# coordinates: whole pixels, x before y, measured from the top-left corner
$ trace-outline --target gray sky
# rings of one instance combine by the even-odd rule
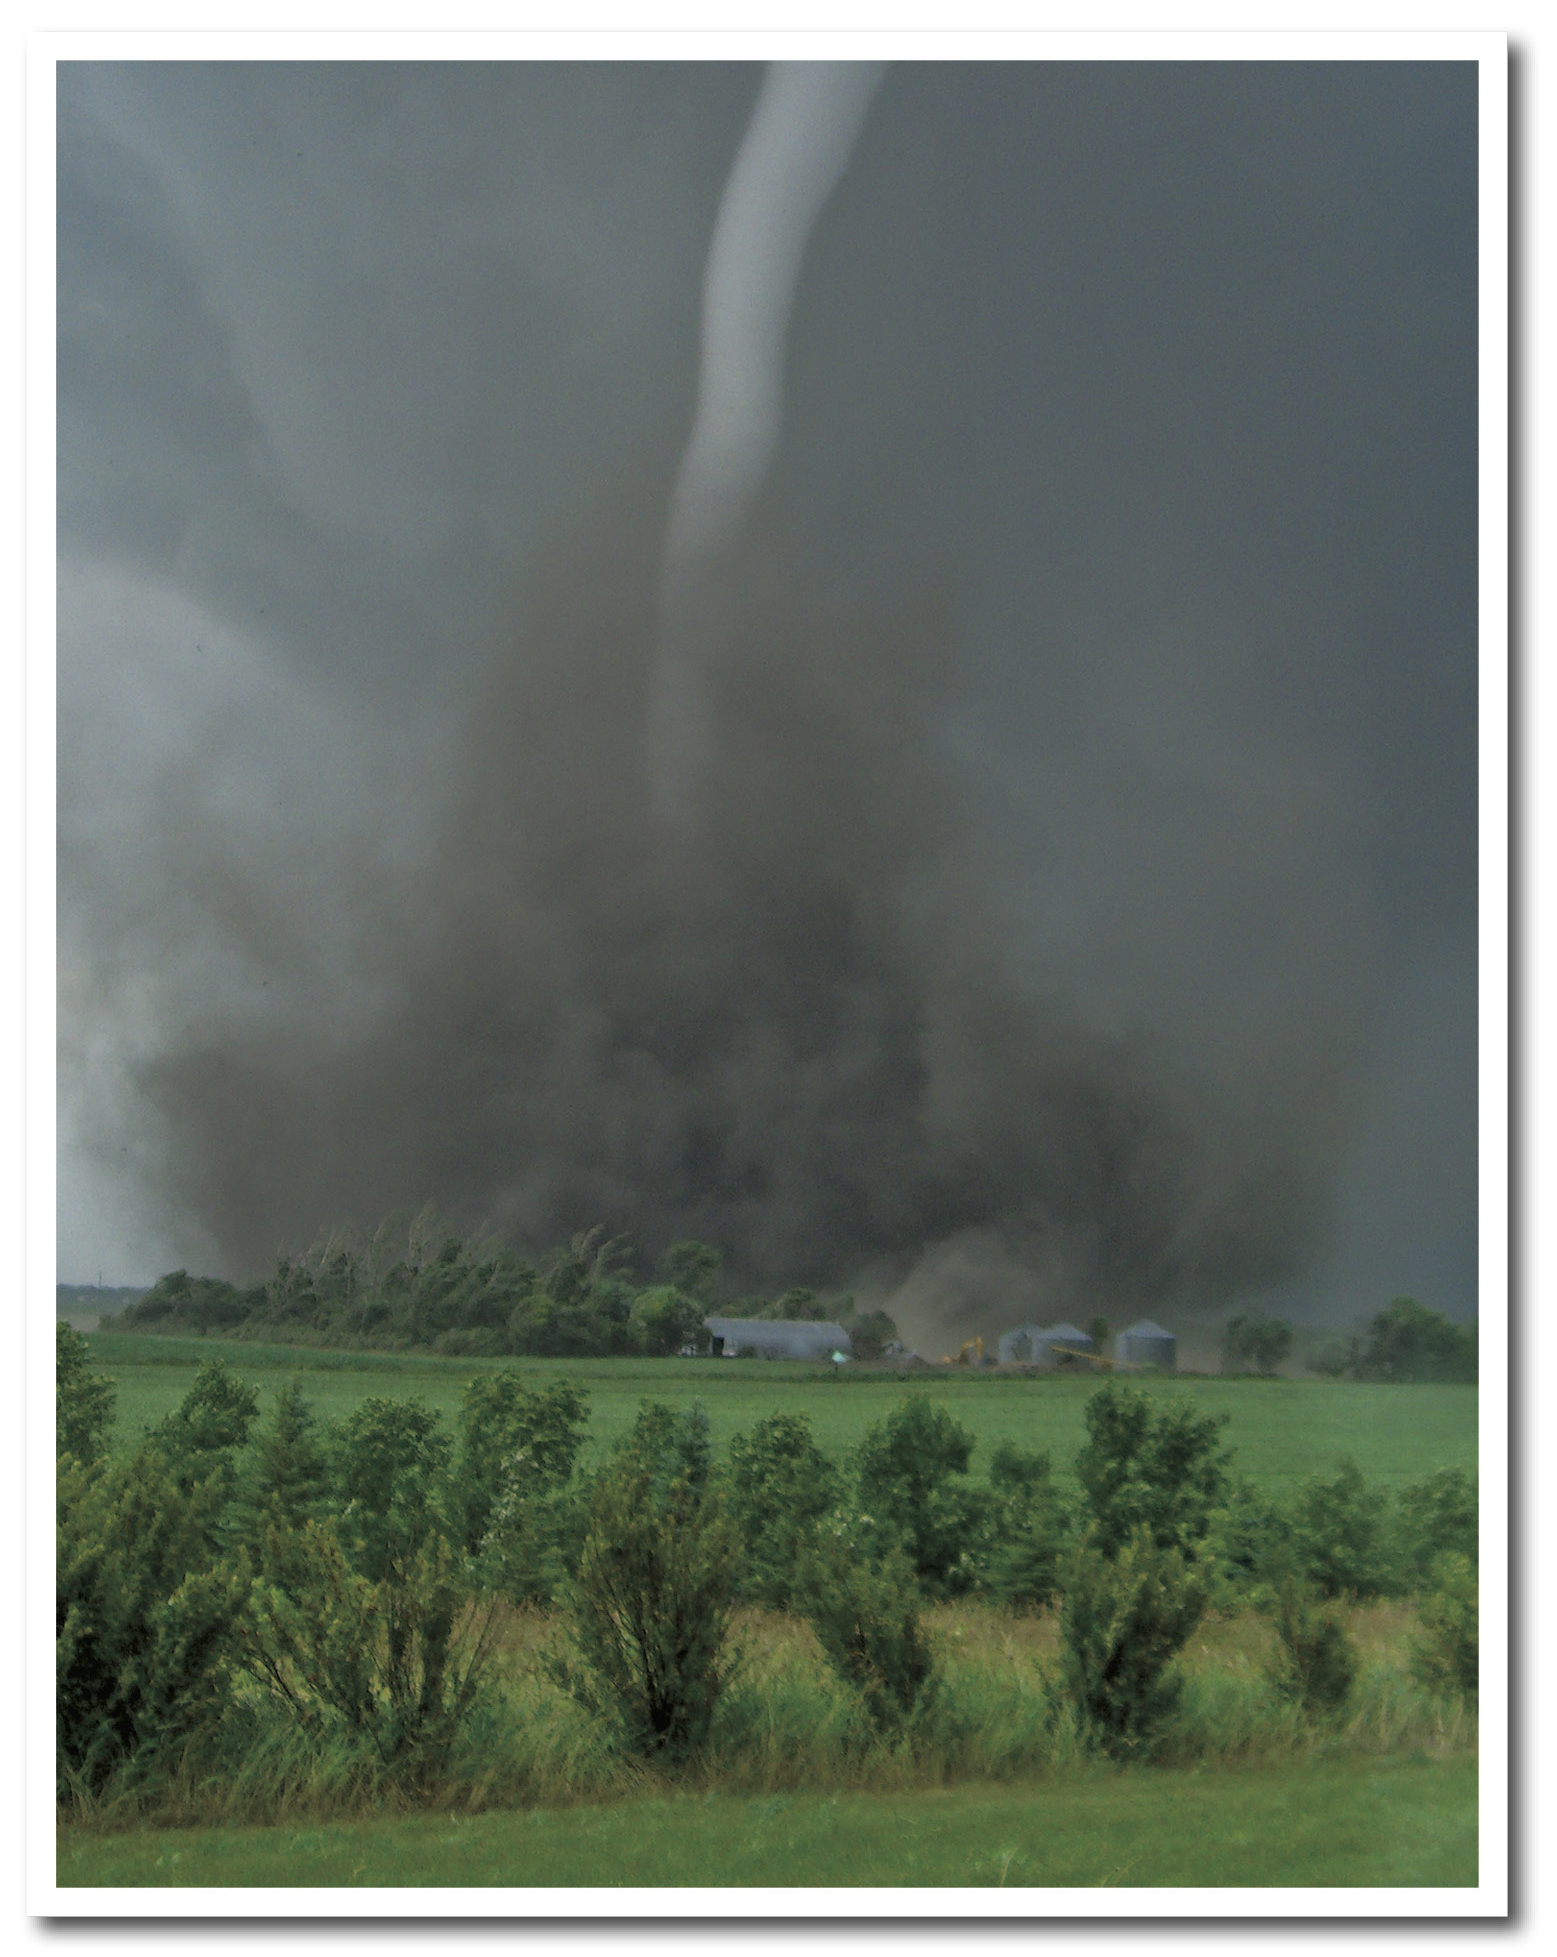
[[[903,65],[888,71],[804,255],[789,328],[781,440],[710,601],[716,749],[687,851],[647,842],[639,771],[658,551],[696,394],[703,261],[762,75],[741,66],[64,65],[59,100],[60,1277],[134,1281],[177,1263],[250,1275],[280,1243],[425,1200],[531,1239],[601,1216],[643,1243],[709,1233],[750,1276],[860,1283],[969,1325],[1007,1302],[1211,1305],[1250,1296],[1339,1322],[1407,1290],[1462,1318],[1475,1310],[1475,71],[1471,65]]]

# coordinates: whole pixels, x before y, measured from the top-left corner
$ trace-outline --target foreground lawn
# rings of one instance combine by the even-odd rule
[[[1092,1377],[1019,1377],[940,1370],[894,1374],[777,1362],[704,1360],[469,1360],[417,1355],[349,1354],[221,1340],[98,1335],[91,1339],[94,1358],[119,1389],[112,1447],[126,1452],[183,1398],[200,1363],[217,1356],[262,1390],[262,1416],[276,1387],[296,1378],[323,1419],[342,1418],[366,1396],[419,1397],[441,1412],[452,1431],[465,1383],[478,1372],[513,1367],[532,1386],[566,1378],[589,1392],[591,1415],[582,1465],[592,1467],[630,1426],[645,1397],[680,1406],[700,1397],[707,1407],[716,1448],[776,1410],[808,1414],[823,1451],[842,1457],[912,1389],[938,1401],[978,1437],[971,1470],[978,1477],[1000,1441],[1047,1449],[1064,1477],[1085,1436],[1082,1408],[1099,1383]],[[1282,1493],[1312,1473],[1330,1473],[1341,1454],[1352,1454],[1368,1481],[1392,1489],[1448,1466],[1476,1475],[1478,1390],[1473,1386],[1392,1386],[1313,1380],[1144,1377],[1131,1380],[1151,1393],[1188,1394],[1207,1412],[1227,1415],[1226,1441],[1235,1450],[1237,1470]]]
[[[136,1832],[101,1836],[61,1830],[56,1877],[61,1886],[298,1887],[671,1887],[838,1886],[1174,1887],[1473,1886],[1477,1880],[1475,1759],[1460,1756],[1440,1761],[1361,1759],[1261,1769],[1100,1771],[1030,1787],[981,1787],[896,1795],[686,1796],[555,1810],[422,1817],[317,1826]]]

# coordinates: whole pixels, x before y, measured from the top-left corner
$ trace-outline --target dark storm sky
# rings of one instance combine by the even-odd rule
[[[1461,1317],[1475,1309],[1476,171],[1473,65],[1081,64],[893,67],[806,253],[789,336],[783,442],[722,586],[728,644],[717,770],[695,866],[646,855],[634,772],[656,553],[696,390],[702,264],[761,71],[744,66],[63,65],[59,97],[61,1278],[140,1279],[178,1262],[245,1273],[324,1223],[423,1202],[535,1238],[600,1215],[648,1245],[695,1227],[754,1279],[871,1280],[928,1320],[1131,1296],[1199,1307],[1254,1294],[1338,1323],[1405,1290]]]

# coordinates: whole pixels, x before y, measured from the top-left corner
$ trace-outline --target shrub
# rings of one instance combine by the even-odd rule
[[[193,1734],[216,1726],[230,1702],[231,1671],[251,1576],[245,1558],[224,1555],[221,1544],[233,1484],[230,1451],[245,1432],[255,1396],[219,1368],[203,1368],[181,1405],[127,1461],[91,1469],[69,1458],[61,1466],[57,1491],[56,1629],[57,1767],[60,1792],[98,1793],[121,1771],[144,1774]]]
[[[1089,1398],[1084,1412],[1089,1437],[1076,1458],[1076,1473],[1088,1500],[1095,1548],[1106,1557],[1114,1554],[1143,1526],[1160,1549],[1175,1548],[1190,1560],[1208,1531],[1211,1512],[1226,1498],[1228,1453],[1217,1446],[1223,1421],[1198,1414],[1188,1400],[1160,1402],[1135,1389],[1111,1383]]]
[[[1207,1535],[1197,1557],[1205,1572],[1214,1605],[1231,1609],[1242,1608],[1257,1590],[1293,1567],[1292,1521],[1270,1497],[1242,1475],[1233,1482],[1223,1502],[1211,1513]]]
[[[270,1529],[246,1621],[243,1666],[315,1739],[323,1741],[336,1726],[371,1742],[383,1763],[412,1781],[441,1767],[461,1725],[478,1701],[492,1651],[493,1605],[474,1611],[467,1571],[441,1532],[429,1531],[406,1556],[390,1561],[374,1579],[353,1568],[331,1522],[306,1521],[295,1533]]]
[[[1434,1690],[1457,1692],[1474,1701],[1478,1693],[1479,1669],[1478,1619],[1479,1615],[1477,1570],[1468,1556],[1450,1551],[1439,1558],[1432,1573],[1433,1587],[1420,1608],[1421,1633],[1412,1653],[1413,1675]]]
[[[730,1443],[730,1507],[742,1543],[741,1590],[744,1597],[777,1608],[789,1608],[795,1597],[797,1561],[813,1529],[834,1507],[839,1492],[837,1470],[815,1445],[808,1417],[776,1413],[757,1423],[749,1434],[737,1434]]]
[[[1281,1646],[1274,1681],[1280,1694],[1311,1712],[1338,1711],[1351,1692],[1358,1670],[1357,1653],[1334,1605],[1321,1603],[1309,1587],[1289,1576],[1277,1584],[1271,1606],[1272,1621]]]
[[[112,1382],[92,1370],[89,1342],[62,1319],[56,1322],[56,1452],[88,1465],[103,1455],[114,1414],[115,1388]]]
[[[1364,1599],[1390,1593],[1399,1587],[1398,1574],[1384,1527],[1386,1507],[1383,1496],[1367,1488],[1356,1462],[1346,1458],[1333,1478],[1311,1477],[1300,1489],[1292,1516],[1292,1550],[1297,1569],[1327,1600],[1345,1597]]]
[[[833,1668],[859,1694],[873,1724],[884,1734],[895,1733],[932,1698],[938,1681],[934,1656],[920,1620],[920,1595],[913,1568],[902,1548],[894,1544],[878,1556],[844,1523],[821,1530],[803,1554],[798,1575],[801,1606]]]
[[[1198,1576],[1177,1548],[1160,1546],[1148,1525],[1141,1523],[1115,1549],[1106,1548],[1099,1528],[1094,1524],[1068,1561],[1061,1615],[1061,1687],[1074,1708],[1083,1740],[1114,1758],[1147,1756],[1182,1692],[1182,1681],[1173,1662],[1203,1616],[1207,1597]]]
[[[1478,1500],[1476,1487],[1459,1469],[1445,1469],[1403,1490],[1397,1499],[1397,1522],[1401,1562],[1410,1583],[1419,1588],[1431,1582],[1434,1564],[1445,1554],[1455,1553],[1474,1563],[1479,1548]]]
[[[914,1394],[868,1430],[857,1455],[858,1489],[862,1525],[883,1544],[899,1536],[920,1582],[931,1595],[957,1595],[973,1587],[977,1577],[974,1542],[983,1519],[984,1498],[957,1478],[966,1476],[975,1438],[945,1411],[922,1394]]]
[[[1294,1336],[1291,1326],[1279,1319],[1251,1313],[1238,1315],[1230,1319],[1224,1330],[1222,1344],[1222,1366],[1224,1371],[1237,1374],[1252,1373],[1271,1377],[1290,1354]]]
[[[990,1461],[991,1504],[986,1536],[983,1588],[992,1599],[1018,1611],[1042,1609],[1058,1592],[1061,1564],[1069,1517],[1053,1481],[1050,1458],[1046,1452],[1028,1453],[1001,1442]]]
[[[697,1751],[706,1739],[715,1706],[735,1667],[728,1640],[738,1562],[738,1540],[721,1495],[710,1485],[706,1419],[679,1419],[666,1407],[644,1406],[636,1426],[591,1488],[586,1535],[570,1592],[582,1667],[564,1662],[554,1668],[554,1678],[587,1707],[612,1719],[633,1751],[677,1761]]]

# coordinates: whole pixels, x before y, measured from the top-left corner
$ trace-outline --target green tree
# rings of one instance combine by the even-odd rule
[[[689,1345],[706,1345],[707,1336],[704,1330],[705,1307],[697,1298],[671,1285],[659,1285],[639,1293],[633,1302],[630,1322],[643,1351],[650,1356],[673,1356]]]
[[[1159,1549],[1175,1549],[1192,1561],[1208,1531],[1211,1513],[1226,1497],[1228,1453],[1218,1445],[1224,1420],[1199,1414],[1188,1400],[1160,1402],[1136,1389],[1111,1382],[1089,1398],[1084,1415],[1089,1437],[1076,1458],[1076,1473],[1084,1491],[1093,1527],[1092,1539],[1098,1554],[1114,1556],[1140,1527],[1147,1528]]]
[[[1358,1376],[1368,1380],[1399,1381],[1474,1382],[1477,1376],[1477,1341],[1475,1332],[1456,1326],[1448,1318],[1410,1298],[1400,1296],[1372,1320],[1357,1361]]]
[[[337,1492],[342,1504],[337,1526],[342,1545],[360,1573],[375,1583],[407,1568],[429,1537],[444,1525],[439,1498],[452,1451],[438,1414],[418,1399],[399,1401],[369,1396],[346,1418],[339,1431],[335,1467]]]
[[[285,1383],[275,1394],[269,1420],[256,1433],[242,1487],[245,1539],[257,1545],[271,1527],[291,1533],[321,1514],[327,1504],[331,1477],[328,1455],[313,1409],[296,1380]]]
[[[464,1553],[475,1559],[475,1575],[481,1587],[520,1603],[550,1603],[575,1560],[582,1531],[578,1491],[571,1480],[588,1416],[587,1395],[564,1381],[530,1392],[512,1370],[480,1375],[466,1386],[460,1417],[460,1446],[450,1499],[451,1518]]]
[[[490,1525],[494,1507],[512,1489],[537,1495],[552,1493],[568,1481],[573,1472],[589,1415],[588,1395],[565,1380],[531,1392],[516,1371],[504,1370],[478,1375],[465,1387],[459,1418],[460,1446],[453,1505],[465,1552],[475,1554]]]
[[[1255,1313],[1245,1313],[1231,1317],[1224,1330],[1222,1344],[1222,1367],[1225,1372],[1237,1374],[1255,1373],[1264,1376],[1272,1376],[1290,1355],[1294,1336],[1291,1326],[1279,1319]]]
[[[985,1498],[965,1481],[975,1437],[942,1408],[921,1394],[912,1395],[867,1431],[857,1456],[858,1497],[862,1519],[884,1539],[899,1537],[919,1580],[932,1595],[956,1594],[971,1587],[977,1574],[972,1549],[982,1521]]]
[[[730,1507],[742,1544],[741,1592],[748,1598],[775,1608],[789,1608],[795,1599],[798,1562],[814,1530],[832,1510],[839,1494],[837,1470],[816,1446],[808,1416],[778,1413],[759,1421],[749,1434],[737,1434],[730,1443]]]
[[[201,1333],[227,1331],[240,1324],[253,1312],[257,1296],[219,1278],[193,1276],[181,1269],[165,1274],[121,1316],[126,1329],[161,1327],[168,1329],[188,1328]]]
[[[88,1465],[102,1457],[113,1420],[116,1391],[112,1382],[93,1370],[89,1342],[63,1320],[56,1321],[56,1453]]]

